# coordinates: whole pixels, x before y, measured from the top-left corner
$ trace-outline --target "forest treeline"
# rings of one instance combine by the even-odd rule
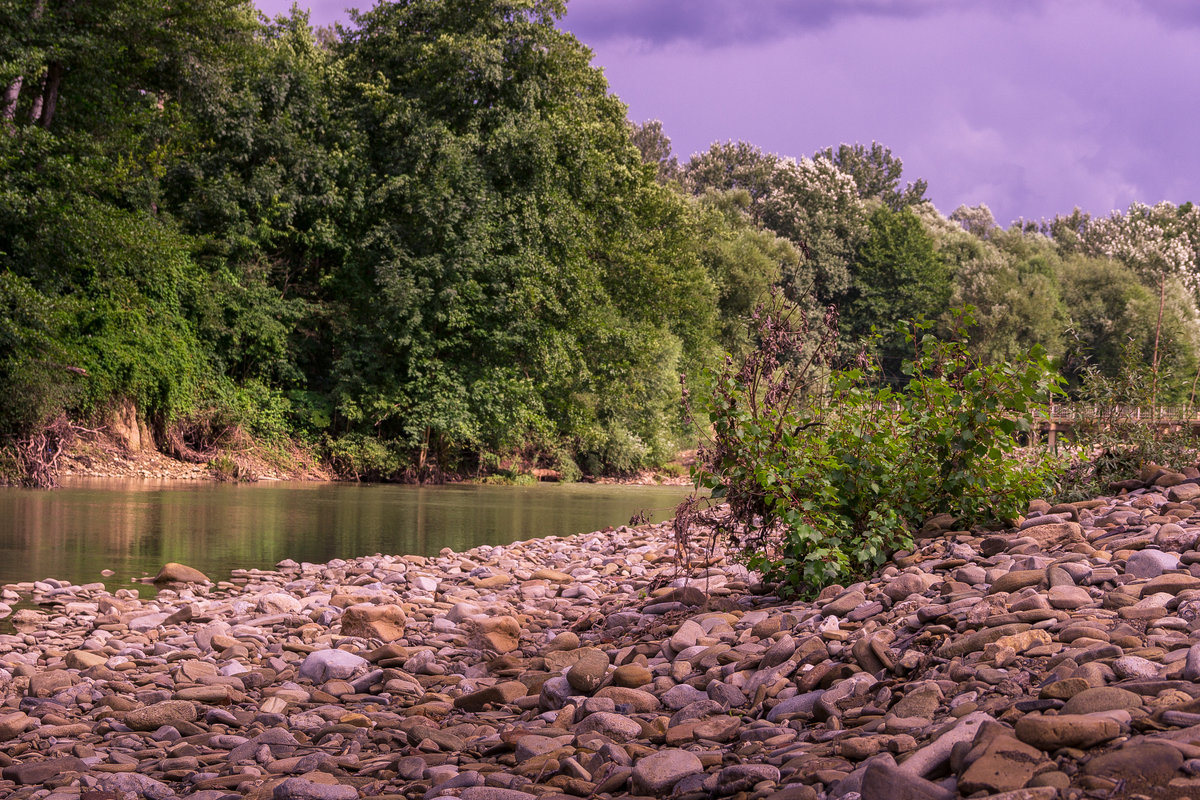
[[[0,7],[0,432],[11,469],[16,446],[61,420],[101,420],[118,402],[131,403],[163,448],[199,450],[232,429],[263,442],[305,441],[341,473],[388,480],[486,472],[520,460],[574,475],[633,471],[667,461],[694,431],[683,422],[679,377],[748,350],[753,308],[774,289],[815,313],[834,305],[846,358],[868,351],[898,381],[904,343],[890,334],[895,320],[921,316],[941,321],[953,306],[976,307],[971,348],[986,361],[1004,361],[1042,343],[1077,392],[1104,380],[1175,403],[1194,397],[1200,352],[1196,283],[1200,214],[1192,205],[1140,205],[1099,218],[1082,212],[1001,228],[983,205],[942,215],[926,200],[923,180],[904,181],[901,160],[880,144],[844,145],[797,157],[770,154],[746,142],[719,143],[681,162],[658,122],[632,124],[584,45],[555,26],[565,9],[561,0],[401,0],[353,16],[344,28],[313,30],[303,12],[266,21],[247,0],[203,0],[168,5],[141,0],[4,0]]]

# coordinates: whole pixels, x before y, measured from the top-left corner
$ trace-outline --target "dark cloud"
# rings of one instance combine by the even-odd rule
[[[1200,27],[1200,4],[1194,0],[1138,0],[1137,4],[1144,13],[1150,16],[1156,17],[1170,24]]]
[[[562,26],[587,43],[618,39],[633,39],[652,45],[687,42],[710,46],[769,41],[803,32],[823,30],[841,21],[863,17],[899,20],[917,18],[946,11],[963,4],[958,0],[573,0],[569,1],[567,15]],[[1043,0],[1005,0],[1004,13],[1015,13],[1026,7],[1040,5]]]

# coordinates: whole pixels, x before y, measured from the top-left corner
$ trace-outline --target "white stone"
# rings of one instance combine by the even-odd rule
[[[369,662],[360,656],[338,649],[316,651],[309,654],[302,663],[298,672],[299,677],[317,683],[323,683],[328,680],[349,678],[361,667],[366,666]]]

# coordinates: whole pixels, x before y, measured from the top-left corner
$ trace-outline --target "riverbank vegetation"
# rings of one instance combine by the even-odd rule
[[[218,432],[281,454],[300,445],[342,476],[378,481],[549,471],[562,477],[626,473],[666,463],[695,433],[681,412],[679,377],[754,351],[753,308],[773,290],[814,319],[837,307],[837,364],[866,355],[882,383],[903,394],[909,345],[894,321],[925,316],[942,335],[955,331],[946,308],[974,305],[976,321],[960,344],[972,358],[999,367],[1041,346],[1075,397],[1139,364],[1137,385],[1149,404],[1194,403],[1200,357],[1195,276],[1200,214],[1192,205],[1138,206],[1101,218],[1083,212],[1001,228],[983,205],[943,215],[924,199],[925,182],[904,180],[902,161],[877,142],[778,156],[744,142],[725,142],[682,161],[658,123],[631,123],[582,43],[554,26],[564,7],[558,0],[427,0],[381,5],[337,29],[312,30],[304,13],[263,21],[245,0],[204,0],[178,7],[133,0],[18,0],[0,9],[0,387],[0,469],[11,482],[44,476],[74,426],[138,432],[139,445],[210,461],[222,457]]]

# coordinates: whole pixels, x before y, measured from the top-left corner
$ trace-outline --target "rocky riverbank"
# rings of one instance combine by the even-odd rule
[[[1036,502],[1019,528],[999,534],[957,530],[947,518],[928,524],[915,548],[862,584],[828,589],[814,602],[783,603],[751,592],[752,577],[717,551],[680,573],[669,525],[643,526],[423,557],[376,556],[317,565],[282,562],[275,571],[240,571],[212,586],[186,571],[154,598],[48,581],[4,587],[5,601],[24,601],[11,619],[17,632],[0,636],[0,794],[7,797],[88,800],[244,797],[331,800],[371,797],[482,800],[634,796],[792,800],[986,797],[1029,800],[1089,797],[1193,797],[1200,788],[1200,479],[1170,473],[1119,497],[1053,507]]]

